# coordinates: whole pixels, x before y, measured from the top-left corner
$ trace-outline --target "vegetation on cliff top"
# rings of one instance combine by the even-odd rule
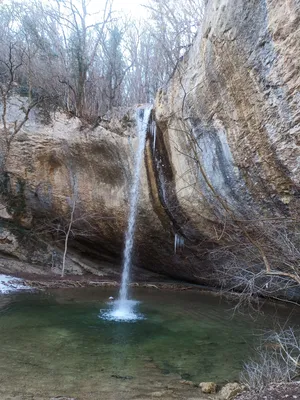
[[[50,107],[59,107],[71,114],[92,122],[100,118],[112,107],[152,101],[159,86],[166,82],[181,55],[190,45],[201,22],[203,11],[202,0],[175,1],[147,0],[145,6],[148,11],[147,19],[138,19],[113,11],[113,0],[104,0],[97,5],[88,0],[69,0],[20,2],[13,0],[0,4],[0,25],[1,29],[0,50],[0,90],[3,102],[13,91],[28,97],[30,106],[40,104],[48,116]]]

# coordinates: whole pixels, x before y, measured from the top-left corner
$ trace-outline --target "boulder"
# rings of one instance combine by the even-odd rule
[[[224,386],[223,386],[218,395],[219,399],[222,400],[230,400],[234,398],[237,395],[241,393],[245,390],[245,387],[242,385],[238,383],[229,383]]]
[[[216,393],[217,389],[217,387],[216,383],[212,382],[201,382],[199,385],[200,388],[203,393],[212,394]]]

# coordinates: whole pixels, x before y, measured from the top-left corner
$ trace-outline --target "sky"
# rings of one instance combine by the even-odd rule
[[[123,11],[130,12],[133,16],[140,17],[138,16],[143,16],[146,14],[146,10],[141,5],[141,4],[145,4],[145,1],[141,0],[114,0],[113,5],[114,3],[114,9],[117,10],[125,10]]]

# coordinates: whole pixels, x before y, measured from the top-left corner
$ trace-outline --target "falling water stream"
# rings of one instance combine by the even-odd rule
[[[104,316],[107,318],[116,320],[133,321],[143,317],[134,311],[137,302],[133,300],[129,299],[128,290],[128,286],[130,278],[130,271],[132,263],[132,258],[136,223],[136,219],[138,207],[140,187],[140,177],[148,124],[150,116],[152,110],[152,106],[148,106],[143,108],[138,108],[136,113],[137,131],[139,142],[137,151],[135,157],[134,174],[131,188],[130,199],[130,206],[127,230],[125,238],[125,244],[123,262],[123,268],[120,292],[118,300],[114,302],[112,310]]]

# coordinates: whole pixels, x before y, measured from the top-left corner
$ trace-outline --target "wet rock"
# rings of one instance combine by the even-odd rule
[[[216,393],[217,387],[216,383],[212,382],[201,382],[199,385],[203,393],[212,394]]]
[[[219,393],[219,396],[218,396],[220,400],[230,400],[234,398],[237,395],[241,393],[245,390],[245,387],[243,385],[236,383],[228,383],[223,387]]]

